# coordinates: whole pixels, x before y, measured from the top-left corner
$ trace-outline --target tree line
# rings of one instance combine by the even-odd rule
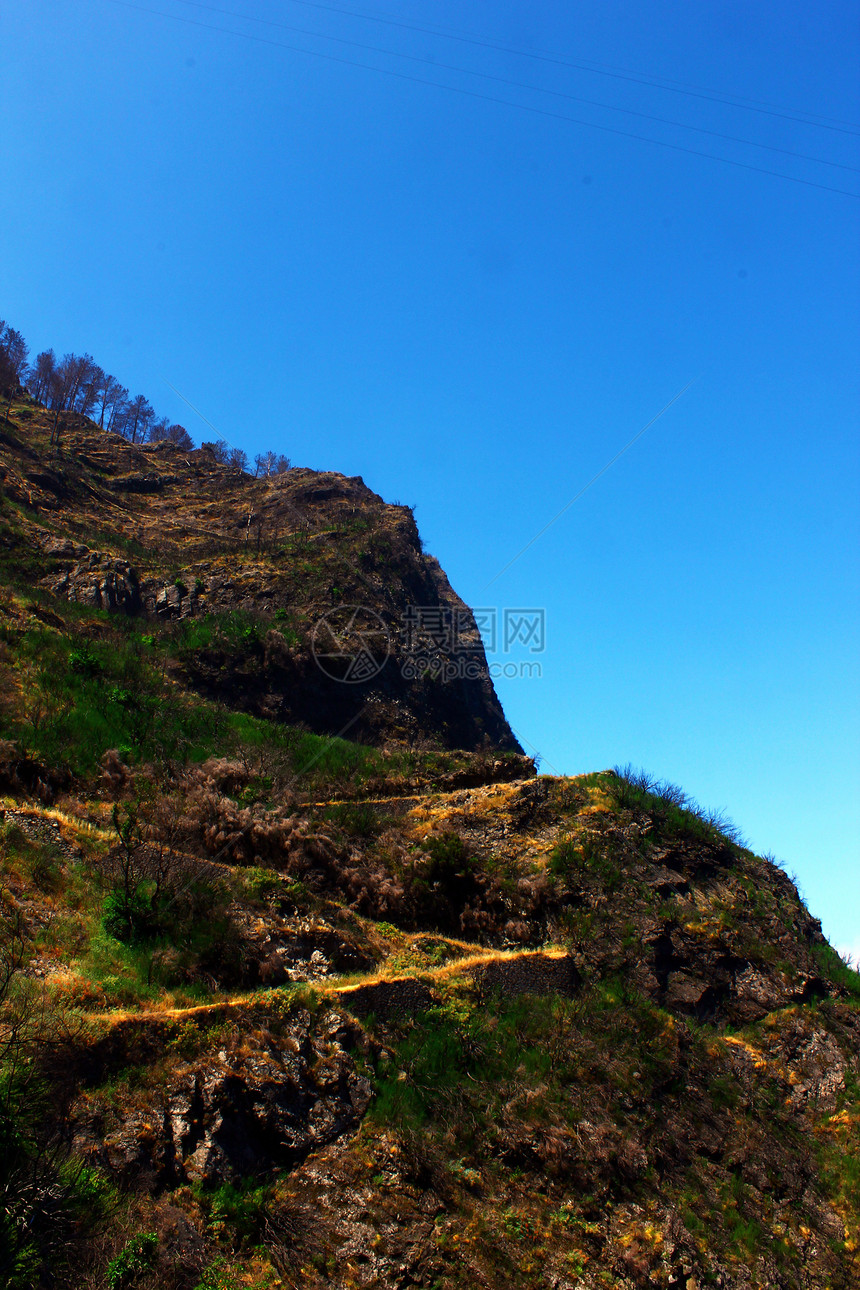
[[[145,395],[132,396],[117,378],[106,372],[89,354],[77,355],[70,352],[59,359],[52,348],[42,351],[29,363],[29,348],[22,334],[0,318],[0,392],[7,398],[5,417],[7,423],[13,398],[23,386],[35,401],[54,413],[52,443],[59,440],[61,413],[72,412],[88,418],[106,432],[119,434],[131,443],[141,445],[168,442],[185,451],[194,449],[194,441],[186,428],[167,417],[159,417]],[[262,477],[285,473],[292,466],[288,458],[271,450],[255,455],[252,469],[246,452],[220,439],[213,442],[202,442],[201,448],[209,451],[219,463]]]

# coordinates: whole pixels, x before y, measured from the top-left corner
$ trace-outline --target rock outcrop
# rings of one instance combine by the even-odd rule
[[[371,1084],[357,1070],[350,1052],[363,1037],[344,1015],[332,1011],[315,1027],[307,1010],[300,1010],[278,1033],[254,1031],[233,1035],[223,1046],[165,1070],[163,1084],[140,1093],[138,1106],[115,1121],[108,1106],[95,1095],[83,1103],[75,1127],[76,1148],[92,1163],[98,1163],[125,1185],[150,1193],[197,1179],[217,1184],[263,1174],[274,1166],[293,1167],[315,1149],[357,1128],[371,1098]]]
[[[449,748],[522,752],[498,703],[475,615],[453,590],[438,561],[425,552],[410,508],[386,503],[359,478],[299,468],[262,480],[218,463],[210,452],[146,448],[99,431],[84,418],[68,418],[61,449],[43,464],[23,435],[7,434],[0,443],[0,484],[23,512],[15,539],[30,566],[43,565],[35,581],[60,599],[122,615],[146,617],[155,632],[205,618],[208,630],[182,650],[181,680],[207,697],[265,717],[371,743],[432,741]],[[26,428],[30,438],[47,429],[48,415],[33,409]]]

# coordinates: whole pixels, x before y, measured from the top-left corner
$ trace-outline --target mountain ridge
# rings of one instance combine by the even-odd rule
[[[410,508],[388,505],[359,478],[299,468],[259,480],[219,462],[206,447],[186,452],[167,442],[144,448],[102,431],[76,414],[66,414],[61,447],[49,445],[50,413],[27,401],[18,414],[26,431],[0,436],[0,482],[7,497],[23,509],[16,532],[16,561],[58,597],[168,623],[242,612],[258,619],[258,639],[247,639],[245,653],[222,649],[213,661],[186,651],[185,681],[211,693],[217,688],[212,672],[230,680],[220,688],[255,711],[334,735],[344,728],[366,740],[437,739],[447,747],[476,748],[482,744],[521,753],[497,700],[474,615],[451,587],[437,560],[425,554]],[[379,638],[368,680],[346,685],[318,665],[313,639],[321,619],[349,624],[348,609],[357,609]],[[458,625],[456,644],[428,642],[417,655],[408,648],[403,614],[409,605]],[[102,541],[93,549],[91,533],[102,529]]]

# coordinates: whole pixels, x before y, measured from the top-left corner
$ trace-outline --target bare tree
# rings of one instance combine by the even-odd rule
[[[61,430],[60,413],[68,407],[73,396],[79,379],[78,359],[72,354],[68,354],[54,367],[49,392],[49,405],[55,412],[51,433],[50,444],[59,444]]]
[[[25,376],[32,397],[54,413],[50,443],[59,444],[62,412],[72,411],[89,418],[98,417],[98,425],[103,430],[121,434],[135,444],[171,442],[184,451],[192,450],[195,442],[184,426],[170,422],[167,417],[157,418],[153,408],[143,394],[130,399],[128,390],[113,376],[105,372],[89,354],[77,355],[68,352],[59,361],[51,348],[38,354],[31,368],[27,368],[28,348],[22,335],[0,319],[0,394],[8,396],[6,421],[14,396]],[[233,447],[222,439],[201,444],[220,463],[250,474],[248,455],[243,449]],[[254,457],[254,477],[269,477],[283,474],[291,469],[291,459],[270,449]]]
[[[155,411],[144,395],[137,395],[129,404],[124,432],[126,437],[133,443],[145,443],[151,424],[155,417]]]
[[[101,373],[101,381],[98,389],[96,402],[99,413],[99,425],[101,429],[105,429],[105,418],[112,414],[119,394],[128,394],[113,375],[105,373],[99,369]]]
[[[109,405],[110,410],[108,422],[104,428],[110,432],[124,434],[124,428],[130,405],[129,393],[127,388],[118,383],[111,394]]]
[[[99,365],[90,359],[90,366],[83,371],[79,385],[75,403],[75,410],[86,417],[90,417],[98,404],[101,390],[105,380],[105,374]]]
[[[5,417],[7,423],[12,400],[19,388],[27,367],[28,347],[21,333],[0,322],[0,387],[8,394],[8,400]]]
[[[194,446],[192,438],[186,429],[178,424],[169,424],[168,418],[164,418],[153,426],[150,432],[150,442],[169,442],[185,451],[192,450]]]
[[[75,355],[70,353],[64,356],[61,366],[63,376],[62,385],[62,403],[60,410],[70,410],[79,411],[84,391],[90,383],[97,369],[94,359],[89,354]]]
[[[219,464],[228,464],[231,450],[229,445],[223,438],[213,442],[205,442],[201,444],[201,448],[210,452]]]
[[[276,453],[271,449],[254,457],[255,468],[255,477],[267,477],[285,473],[291,469],[291,461],[285,455]]]
[[[54,378],[57,362],[53,349],[49,349],[38,354],[30,370],[28,384],[29,390],[36,402],[41,403],[47,403]]]
[[[150,426],[148,437],[148,442],[154,444],[160,443],[165,439],[167,429],[169,425],[169,419],[165,416],[153,420]]]

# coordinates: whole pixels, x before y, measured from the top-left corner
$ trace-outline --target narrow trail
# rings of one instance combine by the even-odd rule
[[[545,965],[569,958],[569,951],[561,945],[546,945],[537,949],[498,949],[440,934],[398,932],[389,964],[385,961],[360,976],[335,975],[243,992],[204,1003],[144,1009],[130,1008],[83,1012],[82,1018],[104,1032],[121,1025],[190,1020],[212,1014],[238,1013],[250,1009],[264,1011],[293,992],[309,989],[322,1001],[350,1009],[350,999],[371,995],[375,986],[395,993],[398,986],[408,989],[420,985],[431,991],[461,977],[473,977],[495,966],[516,963]],[[15,821],[28,837],[57,849],[70,864],[79,863],[85,856],[80,842],[72,844],[63,837],[61,825],[102,844],[115,840],[112,831],[54,809],[28,803],[11,805],[8,797],[0,805],[0,817]],[[179,852],[176,859],[232,874],[241,874],[246,867]],[[426,943],[443,945],[455,956],[443,964],[421,961],[421,949]],[[392,797],[357,799],[336,799],[312,804],[317,808],[328,806],[387,805]],[[460,788],[429,793],[413,793],[394,800],[419,802],[431,797],[437,802],[460,796],[466,790]],[[414,966],[402,963],[409,950],[417,951],[418,961]],[[514,789],[520,781],[510,781],[490,788]],[[288,874],[280,875],[289,883]]]
[[[86,1021],[109,1028],[128,1022],[140,1023],[184,1019],[251,1008],[263,1008],[275,1001],[288,997],[291,992],[309,989],[322,999],[349,1008],[349,997],[374,986],[394,986],[400,983],[421,982],[429,986],[442,984],[458,976],[466,976],[494,964],[525,962],[545,963],[567,959],[570,953],[562,946],[554,945],[535,950],[486,950],[475,947],[470,955],[436,967],[421,967],[411,971],[386,972],[384,966],[359,978],[334,978],[292,983],[288,986],[274,987],[267,992],[256,991],[209,1003],[180,1007],[146,1010],[122,1010],[83,1014]]]

